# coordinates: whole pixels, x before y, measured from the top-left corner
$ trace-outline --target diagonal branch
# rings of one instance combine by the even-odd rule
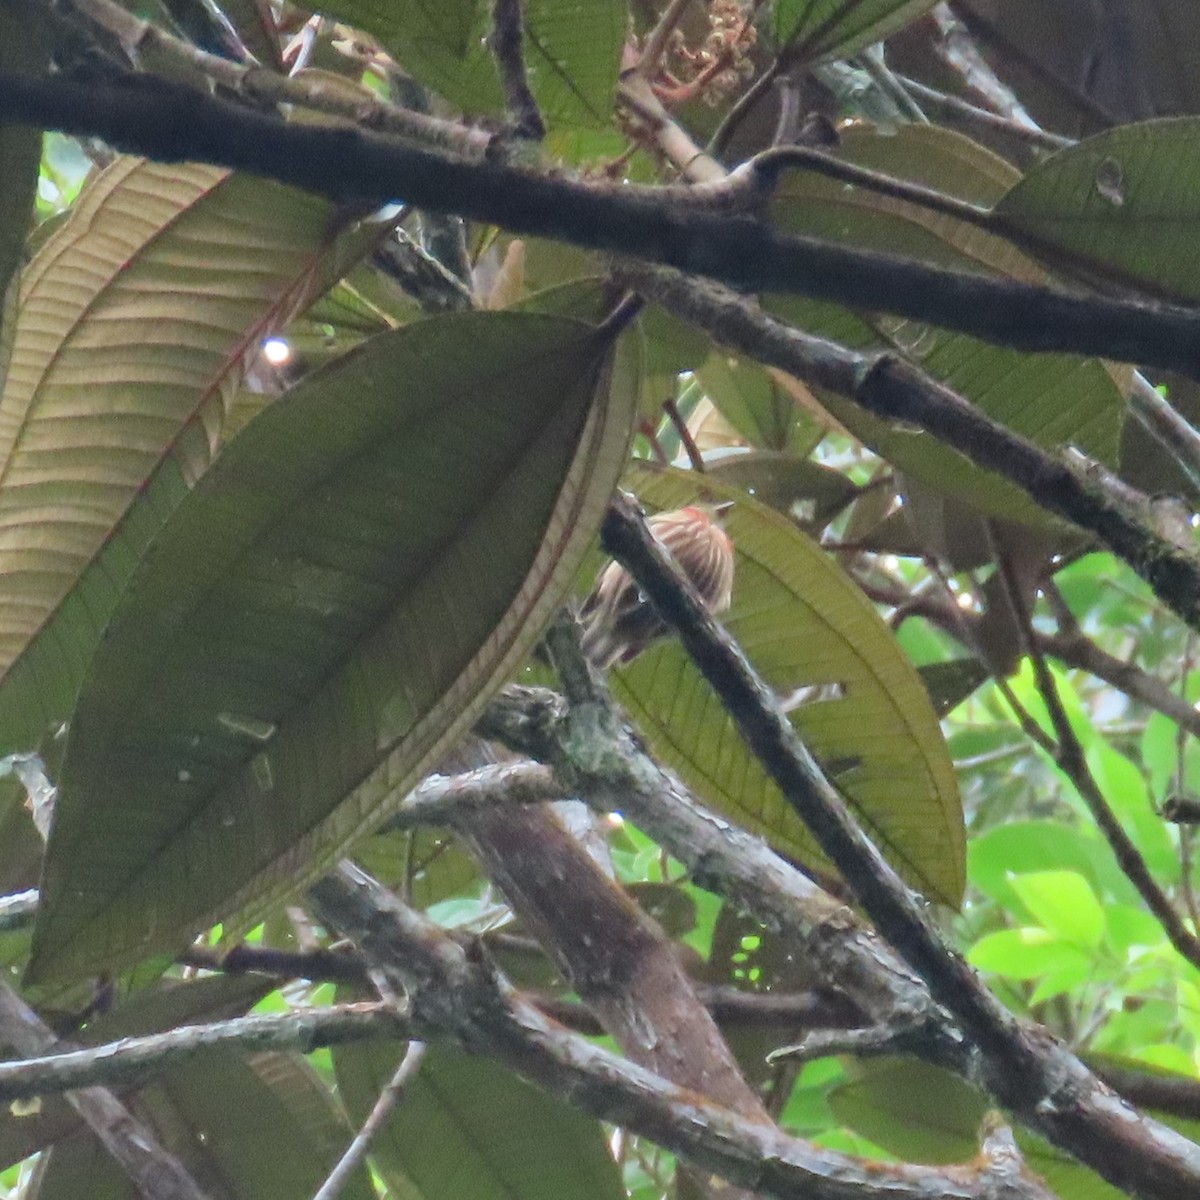
[[[611,506],[601,531],[605,548],[627,568],[681,641],[734,720],[744,739],[813,833],[824,853],[838,868],[881,933],[925,979],[934,998],[952,1012],[982,1053],[988,1090],[1029,1125],[1116,1185],[1153,1200],[1171,1200],[1200,1190],[1200,1148],[1172,1130],[1133,1111],[1063,1046],[1050,1042],[1045,1032],[1014,1017],[982,984],[974,972],[944,945],[924,905],[901,881],[860,829],[741,650],[711,617],[680,569],[652,536],[632,500],[622,496]]]
[[[869,411],[888,420],[919,427],[959,451],[978,466],[1001,475],[1023,489],[1042,507],[1090,532],[1127,562],[1179,617],[1200,630],[1200,558],[1160,535],[1151,520],[1151,500],[1132,489],[1115,483],[1081,457],[1077,465],[1069,456],[1053,457],[1028,439],[1005,428],[917,367],[891,353],[859,353],[792,328],[731,292],[665,270],[622,264],[620,280],[733,349],[809,382],[847,396]]]
[[[554,1025],[441,928],[406,906],[361,872],[345,864],[313,888],[310,894],[325,922],[350,936],[390,985],[409,994],[416,1026],[456,1038],[470,1051],[492,1056],[549,1092],[598,1117],[647,1136],[698,1167],[758,1193],[783,1200],[926,1200],[931,1195],[960,1200],[1050,1200],[1050,1193],[1010,1155],[988,1155],[968,1165],[938,1168],[862,1160],[815,1146],[760,1121],[747,1120],[690,1089],[681,1088]]]

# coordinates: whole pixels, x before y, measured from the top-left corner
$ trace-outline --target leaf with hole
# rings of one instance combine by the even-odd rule
[[[995,206],[999,225],[1049,264],[1066,272],[1145,288],[1154,294],[1187,303],[1200,299],[1200,253],[1196,249],[1200,227],[1200,118],[1179,118],[1144,122],[1107,131],[1062,151],[1032,169]]]
[[[611,338],[582,323],[530,314],[474,313],[434,318],[373,339],[358,352],[315,374],[252,421],[174,511],[133,575],[89,672],[69,734],[34,939],[32,976],[79,975],[173,949],[204,927],[244,910],[242,924],[319,873],[354,837],[380,822],[520,663],[570,583],[596,530],[625,457],[633,396],[608,387]],[[138,502],[154,507],[156,480]]]

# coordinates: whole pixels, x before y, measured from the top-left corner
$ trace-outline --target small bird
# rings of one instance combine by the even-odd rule
[[[596,668],[606,669],[617,663],[628,663],[658,638],[668,633],[668,628],[623,567],[611,561],[601,572],[579,615],[583,628],[582,652]],[[647,524],[653,534],[671,553],[696,588],[710,612],[717,615],[730,607],[734,572],[734,544],[715,519],[729,504],[717,506],[692,505],[650,517]]]

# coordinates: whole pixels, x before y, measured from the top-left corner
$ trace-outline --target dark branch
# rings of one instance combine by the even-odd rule
[[[881,933],[926,980],[935,999],[953,1013],[984,1056],[986,1082],[993,1095],[1033,1127],[1116,1185],[1144,1196],[1167,1200],[1200,1189],[1200,1147],[1129,1108],[1065,1048],[1051,1042],[1044,1031],[1017,1020],[982,984],[974,972],[944,945],[924,905],[903,883],[859,828],[767,688],[727,633],[713,620],[680,569],[654,539],[632,500],[621,496],[609,510],[601,530],[605,549],[624,565],[671,626],[732,717],[744,739],[814,835],[826,856],[836,865]]]
[[[533,140],[541,140],[545,136],[546,128],[536,101],[528,83],[523,52],[523,44],[521,0],[493,0],[493,27],[488,43],[496,61],[508,111],[517,136]]]
[[[594,1115],[649,1137],[694,1165],[757,1193],[786,1200],[915,1200],[932,1195],[961,1200],[1050,1200],[1044,1186],[1022,1172],[1000,1171],[988,1162],[940,1168],[859,1160],[784,1134],[768,1122],[747,1120],[694,1091],[681,1088],[554,1025],[434,923],[405,906],[362,873],[345,865],[315,886],[311,894],[324,921],[352,937],[390,985],[410,995],[415,1025],[458,1038],[468,1050],[492,1056],[554,1095]]]
[[[1074,294],[1013,281],[939,269],[917,262],[781,233],[758,219],[716,211],[718,201],[736,201],[747,197],[746,174],[703,188],[655,188],[586,183],[493,163],[473,162],[350,127],[300,126],[157,77],[137,75],[116,83],[28,77],[0,72],[0,120],[104,139],[117,148],[163,161],[205,161],[269,177],[343,201],[396,200],[590,248],[621,253],[709,277],[749,291],[797,293],[858,308],[887,311],[1025,350],[1092,354],[1175,370],[1200,379],[1200,314],[1188,309]]]
[[[723,344],[802,379],[846,395],[879,417],[924,429],[983,468],[998,473],[1025,490],[1039,505],[1093,534],[1134,569],[1169,607],[1193,628],[1200,629],[1200,559],[1155,532],[1149,499],[1083,463],[1075,467],[1067,457],[1053,457],[1028,439],[1005,428],[945,386],[894,354],[862,354],[796,330],[728,291],[654,268],[621,266],[620,278],[681,318],[704,329]]]

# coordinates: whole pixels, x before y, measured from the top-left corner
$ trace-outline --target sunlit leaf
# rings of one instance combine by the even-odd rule
[[[201,165],[161,165],[123,158],[98,177],[43,246],[25,273],[11,366],[0,404],[0,747],[32,749],[49,723],[66,718],[100,631],[144,543],[211,460],[227,406],[262,337],[324,286],[331,246],[331,205],[302,193]],[[156,506],[139,503],[116,540],[109,536],[161,459]],[[86,598],[70,590],[86,568]]]
[[[176,508],[132,578],[96,656],[72,723],[43,881],[31,973],[55,976],[108,967],[176,946],[197,930],[250,906],[254,912],[303,884],[355,836],[379,821],[521,661],[570,582],[596,529],[624,457],[634,399],[620,390],[607,402],[609,339],[587,324],[529,314],[475,313],[433,319],[384,335],[312,377],[251,422]],[[152,509],[178,490],[177,480],[156,478],[137,503]]]

